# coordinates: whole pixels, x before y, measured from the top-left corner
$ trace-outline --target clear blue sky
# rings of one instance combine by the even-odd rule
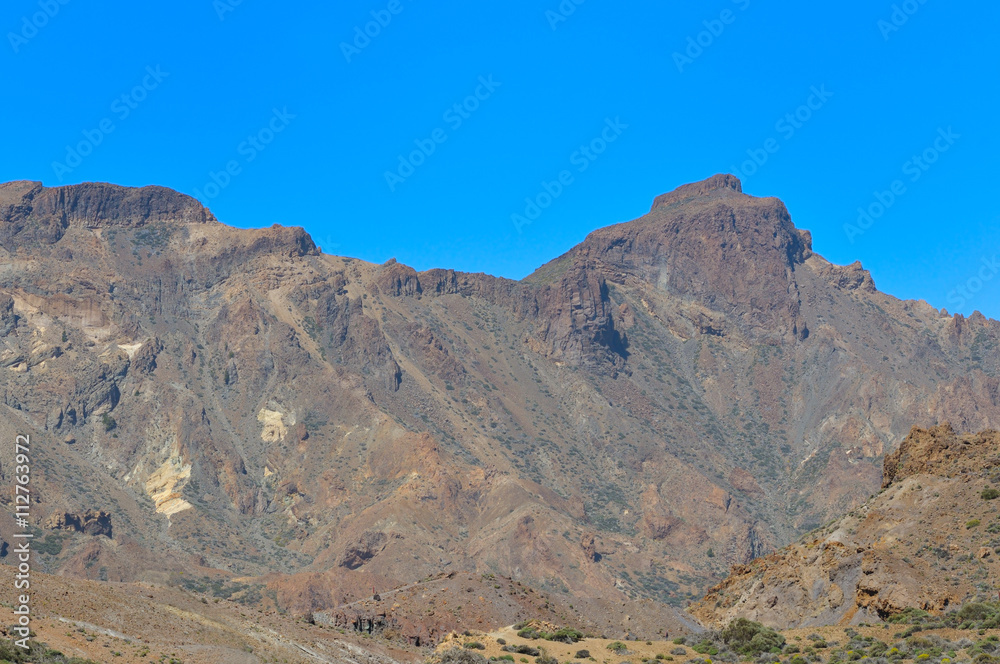
[[[975,309],[1000,319],[1000,273],[987,266],[1000,252],[996,125],[1000,60],[998,3],[913,0],[893,19],[893,0],[808,3],[719,0],[695,3],[571,1],[537,0],[503,3],[412,0],[347,0],[331,3],[266,3],[259,0],[192,0],[162,3],[8,0],[0,17],[4,126],[0,180],[35,179],[51,186],[86,181],[165,185],[200,197],[224,223],[243,226],[303,225],[326,251],[381,262],[392,257],[421,269],[443,266],[520,278],[580,241],[590,230],[645,214],[654,196],[686,182],[742,168],[749,150],[768,160],[743,182],[747,193],[782,197],[799,227],[812,230],[816,250],[838,264],[862,260],[882,290],[968,314]],[[571,178],[548,208],[518,232],[511,218],[565,170]],[[898,179],[896,199],[860,234],[844,231]],[[398,160],[429,140],[435,150],[410,172]],[[577,152],[603,136],[615,138],[600,154]],[[230,161],[235,173],[225,187],[208,186]],[[356,33],[377,18],[387,25],[370,25],[368,43]],[[67,154],[83,140],[83,157]],[[804,121],[778,122],[796,111]]]

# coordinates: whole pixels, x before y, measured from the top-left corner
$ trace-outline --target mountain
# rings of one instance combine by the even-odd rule
[[[1000,582],[1000,521],[995,500],[1000,496],[1000,432],[959,435],[946,423],[927,430],[915,428],[896,451],[885,459],[884,488],[867,503],[780,551],[733,569],[733,574],[691,609],[706,625],[723,625],[740,616],[774,627],[804,627],[881,621],[902,615],[909,608],[941,614],[977,599],[994,599]]]
[[[720,175],[661,196],[641,219],[603,228],[520,282],[444,269],[418,272],[393,260],[381,265],[323,254],[301,228],[236,229],[223,224],[194,199],[165,188],[86,184],[48,189],[35,181],[0,184],[0,431],[5,439],[31,434],[42,571],[99,580],[192,584],[223,577],[263,604],[302,615],[335,612],[377,592],[456,571],[478,579],[467,603],[427,606],[427,596],[395,601],[401,635],[430,642],[449,630],[536,617],[512,582],[548,594],[544,609],[570,623],[616,636],[694,627],[678,609],[724,577],[731,565],[748,563],[862,503],[880,488],[882,461],[914,425],[980,430],[999,426],[997,343],[1000,325],[978,314],[967,318],[880,293],[862,265],[836,266],[812,252],[810,233],[796,229],[779,199],[745,196],[736,177]],[[12,478],[13,449],[0,449],[3,481]],[[483,592],[498,584],[504,609],[490,607]],[[0,531],[8,542],[11,522],[3,516]]]

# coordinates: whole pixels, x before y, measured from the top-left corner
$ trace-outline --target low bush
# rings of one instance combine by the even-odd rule
[[[536,664],[560,664],[556,658],[549,655],[543,650],[541,654],[535,660]]]
[[[721,632],[720,637],[727,646],[741,655],[752,657],[756,657],[766,652],[779,653],[785,645],[785,638],[775,631],[765,627],[761,624],[744,618],[738,618],[733,621]]]
[[[542,635],[547,640],[570,644],[575,643],[585,637],[584,634],[577,630],[569,628],[562,628],[552,633]]]
[[[0,662],[10,662],[16,664],[28,663],[39,664],[98,664],[90,660],[66,656],[58,650],[50,649],[47,645],[33,641],[29,641],[29,649],[23,649],[17,646],[9,639],[0,639]]]
[[[699,654],[705,654],[713,656],[719,654],[719,648],[714,645],[710,640],[706,640],[692,646],[692,649]]]
[[[441,664],[486,664],[486,659],[481,655],[465,649],[454,648],[444,652],[441,656]]]

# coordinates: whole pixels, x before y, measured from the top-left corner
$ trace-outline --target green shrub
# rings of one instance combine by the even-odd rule
[[[714,655],[718,654],[719,650],[712,642],[705,640],[691,647],[692,649],[699,654],[703,654]]]
[[[574,657],[578,659],[590,659],[591,655],[588,649],[583,649],[576,651]]]
[[[507,645],[509,646],[503,646],[502,650],[509,652],[531,656],[538,656],[541,652],[537,649],[527,645],[519,645],[513,646]]]
[[[550,634],[543,635],[548,640],[570,644],[575,643],[585,637],[583,633],[577,630],[569,628],[562,628]]]
[[[895,623],[910,624],[920,622],[929,617],[929,613],[920,609],[912,607],[909,607],[896,614],[888,618],[888,623]]]
[[[619,641],[615,641],[607,645],[607,649],[617,654],[623,654],[628,652],[627,646],[623,643]]]
[[[978,519],[972,519],[965,524],[966,529],[971,529],[976,527],[980,525],[981,521]]]
[[[720,636],[729,648],[745,656],[756,657],[766,652],[779,651],[785,646],[785,638],[775,631],[765,627],[761,624],[744,618],[738,618],[733,621],[721,632]]]
[[[28,663],[39,664],[98,664],[90,660],[72,657],[68,657],[59,651],[50,648],[45,644],[34,641],[29,641],[29,649],[25,650],[15,645],[10,639],[0,639],[0,662],[10,662],[16,664]]]
[[[982,491],[981,496],[982,500],[992,500],[1000,498],[1000,490],[990,487],[992,488],[987,488]]]
[[[463,643],[463,647],[467,649],[478,650],[485,650],[485,646],[481,643],[477,641],[470,642]]]
[[[482,655],[464,649],[454,648],[444,652],[441,656],[441,664],[486,664],[486,659]]]
[[[975,620],[984,620],[990,617],[993,613],[993,608],[989,605],[984,603],[974,602],[963,605],[960,610],[956,613],[956,617],[960,620],[964,621]]]
[[[107,413],[102,414],[102,422],[105,432],[109,432],[117,427],[117,423],[114,418]]]

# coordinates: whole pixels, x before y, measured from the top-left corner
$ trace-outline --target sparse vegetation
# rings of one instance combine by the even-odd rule
[[[29,649],[25,650],[16,645],[9,639],[1,639],[0,644],[0,663],[23,664],[99,664],[91,660],[72,657],[68,657],[59,651],[48,648],[47,644],[42,644],[35,641],[29,641]]]
[[[525,645],[509,645],[503,646],[502,650],[509,652],[531,656],[538,656],[541,652],[536,648]]]
[[[193,592],[209,594],[218,599],[230,599],[244,605],[255,605],[262,600],[261,586],[228,581],[220,578],[213,579],[207,576],[199,579],[182,576],[179,580],[179,584],[186,589]]]
[[[117,423],[115,419],[107,413],[103,413],[101,421],[105,432],[109,432],[113,430],[117,427]]]
[[[482,655],[472,652],[467,649],[456,648],[448,650],[441,654],[440,659],[440,664],[486,664],[486,659]]]
[[[947,628],[953,628],[969,630],[977,630],[997,629],[1000,625],[1000,602],[970,602],[955,610],[948,612],[941,616],[933,616],[927,612],[916,608],[909,608],[889,618],[891,623],[912,625],[911,629],[903,633],[904,637],[909,637],[916,632],[924,629]]]
[[[766,652],[777,653],[785,646],[785,638],[774,630],[765,627],[761,624],[742,618],[738,618],[730,623],[720,634],[720,638],[728,647],[741,654],[756,657]]]
[[[530,622],[524,622],[514,626],[518,630],[517,635],[522,638],[531,639],[540,639],[573,644],[583,638],[582,632],[571,628],[560,628],[551,632],[544,631],[534,624]]]

